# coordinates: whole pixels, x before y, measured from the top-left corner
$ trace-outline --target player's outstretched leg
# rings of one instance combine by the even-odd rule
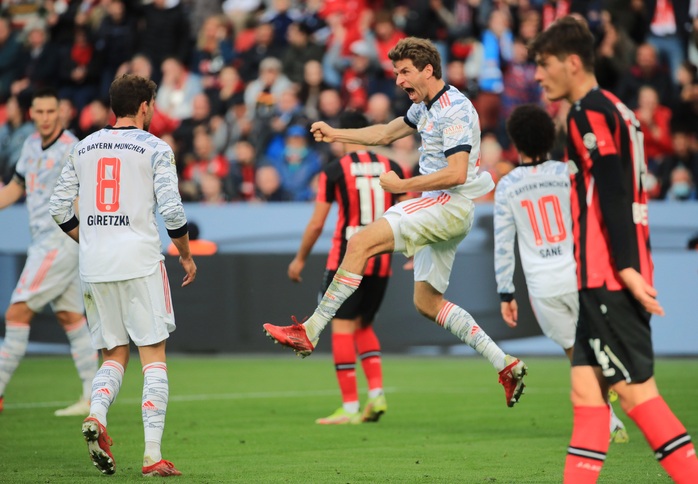
[[[115,463],[110,448],[112,441],[107,432],[106,427],[93,417],[88,417],[83,421],[82,428],[82,433],[87,445],[91,460],[97,469],[104,474],[115,474]]]
[[[294,350],[296,354],[304,358],[310,355],[316,346],[318,339],[312,341],[308,338],[305,327],[296,320],[295,316],[291,316],[293,325],[289,326],[277,326],[267,323],[263,325],[263,329],[266,335],[279,344],[289,347]]]
[[[507,366],[499,372],[499,383],[503,385],[505,392],[506,402],[508,407],[513,407],[518,401],[524,390],[525,386],[523,379],[527,372],[527,366],[519,359],[506,354],[505,359]]]

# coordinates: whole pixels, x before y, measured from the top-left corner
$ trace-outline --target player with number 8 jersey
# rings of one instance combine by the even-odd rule
[[[186,286],[196,278],[196,268],[189,246],[187,222],[179,192],[173,152],[168,145],[147,131],[154,111],[155,82],[133,75],[125,75],[114,80],[110,88],[111,105],[117,119],[114,126],[108,126],[87,137],[73,148],[51,197],[49,211],[61,228],[80,244],[79,263],[88,322],[95,346],[101,349],[104,361],[93,381],[90,414],[81,426],[93,464],[104,474],[114,474],[115,465],[107,432],[107,414],[119,391],[130,354],[129,345],[131,340],[137,345],[143,369],[142,417],[145,437],[145,447],[142,472],[145,477],[181,475],[171,462],[164,460],[160,449],[168,401],[169,387],[164,344],[175,326],[170,290],[155,214],[157,208],[180,255],[180,262],[186,272],[182,286]],[[72,210],[77,195],[80,220]]]

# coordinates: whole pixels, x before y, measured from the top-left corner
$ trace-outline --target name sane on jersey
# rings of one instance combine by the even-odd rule
[[[130,226],[130,223],[128,215],[87,215],[87,226]]]
[[[100,142],[96,142],[88,145],[78,150],[78,155],[82,155],[89,151],[97,149],[114,150],[114,149],[121,150],[131,150],[136,152],[140,154],[144,154],[146,150],[144,147],[131,143],[122,143]]]
[[[556,246],[554,247],[539,249],[539,253],[542,258],[546,258],[563,255],[562,247],[560,246]]]
[[[522,193],[540,188],[566,188],[570,187],[570,183],[566,181],[543,181],[539,182],[527,184],[519,188],[513,192],[513,196],[516,196]]]

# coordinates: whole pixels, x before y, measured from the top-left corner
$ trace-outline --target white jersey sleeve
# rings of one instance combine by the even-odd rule
[[[519,252],[529,294],[535,297],[551,297],[576,291],[577,286],[570,204],[571,183],[567,165],[556,161],[547,161],[540,164],[517,167],[501,179],[495,192],[495,271],[499,293],[510,293],[514,291],[513,278],[515,261],[514,242],[518,238]]]
[[[516,226],[514,218],[506,196],[506,192],[511,180],[504,177],[499,183],[495,190],[494,213],[494,255],[495,275],[498,293],[503,294],[513,294],[515,291],[513,280],[515,269],[515,263],[516,257],[514,252],[516,233]]]

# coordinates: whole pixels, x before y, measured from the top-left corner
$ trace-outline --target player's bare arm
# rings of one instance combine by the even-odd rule
[[[21,198],[25,194],[25,189],[23,185],[18,182],[14,177],[9,183],[0,190],[0,209],[3,209],[13,204]]]
[[[389,123],[369,126],[365,128],[355,129],[343,129],[333,128],[324,122],[316,122],[312,124],[310,130],[313,135],[316,142],[336,142],[351,143],[367,145],[387,145],[398,139],[402,138],[415,133],[416,131],[404,122],[403,117],[399,117]]]
[[[464,184],[467,178],[469,157],[469,152],[457,152],[447,158],[448,165],[443,169],[433,173],[407,179],[401,179],[393,171],[380,175],[380,182],[381,188],[391,193],[416,192],[421,192],[447,189]]]
[[[188,285],[194,281],[196,277],[197,269],[196,265],[191,255],[189,244],[189,238],[188,233],[183,236],[171,239],[180,254],[179,261],[186,273],[181,286],[183,287]]]
[[[289,279],[295,282],[302,282],[301,274],[304,268],[307,258],[322,232],[323,228],[331,207],[330,203],[317,201],[315,205],[314,211],[307,225],[302,238],[300,246],[296,255],[289,265],[287,272]]]
[[[662,307],[656,298],[657,294],[657,289],[650,285],[638,271],[632,268],[627,268],[619,271],[619,275],[628,289],[633,295],[643,306],[649,313],[662,316],[665,314]]]
[[[512,328],[514,328],[517,326],[518,316],[518,306],[516,301],[517,300],[513,299],[507,302],[502,301],[500,306],[501,310],[502,317],[507,325]]]

